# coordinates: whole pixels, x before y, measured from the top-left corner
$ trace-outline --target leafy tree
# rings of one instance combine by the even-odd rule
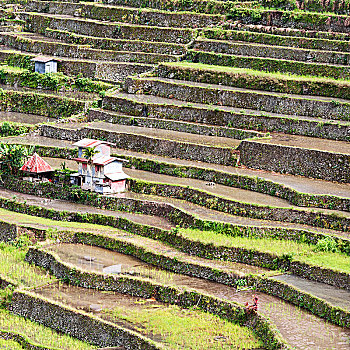
[[[3,173],[7,174],[16,175],[18,171],[23,165],[25,161],[34,150],[34,146],[28,148],[24,146],[20,145],[8,144],[0,143],[0,168]]]

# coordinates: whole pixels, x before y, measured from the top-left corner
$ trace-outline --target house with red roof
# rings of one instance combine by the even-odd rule
[[[78,157],[74,159],[78,164],[78,172],[71,175],[71,183],[79,186],[83,189],[90,190],[103,194],[115,193],[124,191],[126,187],[126,180],[128,177],[123,171],[122,166],[125,160],[110,156],[111,143],[104,141],[89,139],[85,138],[75,143],[74,146],[78,147]],[[96,152],[91,159],[87,159],[84,154],[85,148],[93,148]]]
[[[47,175],[49,175],[49,173],[54,171],[51,166],[36,153],[34,153],[31,158],[29,158],[21,168],[20,170],[27,173],[32,176],[36,177],[37,179],[41,179]]]

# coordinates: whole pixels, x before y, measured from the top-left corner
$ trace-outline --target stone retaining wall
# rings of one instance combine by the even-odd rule
[[[323,179],[329,181],[334,181],[348,183],[350,182],[350,155],[346,154],[336,153],[296,147],[291,147],[275,144],[261,143],[253,141],[242,141],[239,147],[240,153],[240,163],[248,167],[252,168],[304,176]]]
[[[342,125],[329,121],[320,122],[316,121],[279,116],[274,116],[261,112],[261,114],[250,114],[242,112],[232,112],[226,111],[217,106],[216,107],[210,106],[203,108],[192,106],[185,104],[182,106],[169,104],[169,105],[146,102],[138,102],[124,97],[110,96],[107,94],[103,99],[103,108],[123,113],[133,116],[141,116],[156,119],[170,119],[179,120],[187,122],[198,123],[220,126],[228,126],[238,128],[263,131],[280,132],[298,135],[344,140],[348,141],[350,138],[350,126]]]
[[[92,60],[126,62],[151,64],[155,64],[159,61],[176,61],[179,59],[175,56],[149,53],[137,53],[128,51],[120,52],[116,51],[95,49],[91,48],[87,45],[75,45],[67,43],[51,41],[46,41],[38,39],[33,39],[24,35],[22,36],[18,36],[12,33],[4,33],[0,39],[0,43],[4,44],[16,49],[54,56],[60,56],[72,58]]]
[[[115,124],[128,125],[160,129],[171,130],[202,135],[232,138],[241,140],[243,139],[257,137],[264,137],[266,134],[254,131],[245,130],[233,128],[210,126],[202,124],[188,123],[179,121],[159,119],[159,118],[138,117],[128,116],[112,113],[106,110],[90,109],[88,116],[88,121],[93,121],[97,120]]]
[[[185,66],[164,63],[160,63],[156,69],[157,76],[165,78],[198,82],[203,83],[244,88],[248,88],[256,90],[303,95],[310,95],[325,96],[346,99],[350,99],[350,83],[343,81],[307,78],[299,79],[283,75],[273,74],[271,75],[262,73],[258,74],[238,70],[216,67],[207,67],[199,65]]]
[[[89,18],[104,21],[124,22],[126,17],[130,23],[144,25],[181,28],[188,27],[197,28],[215,25],[223,19],[223,16],[217,15],[210,15],[190,13],[174,13],[155,11],[147,9],[140,10],[126,7],[117,7],[105,6],[101,4],[72,4],[68,5],[62,2],[40,1],[31,1],[30,3],[26,2],[25,7],[27,12],[42,12],[55,14],[72,15],[79,13],[79,17]]]
[[[264,111],[274,113],[298,115],[302,116],[319,117],[324,119],[349,120],[350,108],[350,103],[346,103],[335,101],[328,102],[316,99],[318,98],[290,97],[268,93],[242,90],[222,87],[199,86],[184,82],[175,82],[159,80],[156,78],[127,78],[124,84],[125,91],[132,94],[140,91],[146,94],[167,98],[172,95],[175,99],[188,102],[226,106]]]
[[[286,346],[276,332],[264,318],[257,314],[245,314],[243,307],[233,302],[225,301],[209,295],[203,294],[193,290],[180,289],[151,282],[136,278],[123,276],[124,277],[107,276],[103,274],[91,272],[87,272],[71,266],[60,261],[58,257],[51,253],[35,249],[31,249],[27,256],[30,262],[47,269],[57,277],[67,279],[72,283],[85,288],[96,288],[103,290],[115,291],[144,298],[148,298],[155,297],[159,302],[174,304],[182,308],[197,307],[203,311],[211,313],[229,321],[251,328],[264,340],[267,349],[277,349],[286,348]]]
[[[41,33],[45,33],[46,28],[48,27],[52,29],[63,30],[80,34],[98,37],[102,35],[111,38],[120,38],[138,40],[166,42],[184,44],[191,42],[194,36],[194,31],[190,29],[181,29],[173,28],[153,27],[141,26],[126,24],[104,23],[96,21],[79,18],[62,18],[46,16],[40,14],[28,13],[21,13],[21,19],[26,21],[25,29],[32,32]]]
[[[127,133],[122,133],[86,127],[78,129],[65,129],[50,125],[42,125],[40,128],[41,135],[47,137],[64,140],[77,141],[83,138],[90,138],[103,140],[114,143],[118,149],[119,148],[138,152],[155,154],[157,155],[203,162],[235,166],[237,158],[238,152],[230,148],[219,147],[174,141],[161,138],[155,138],[142,135]]]
[[[42,94],[41,93],[21,91],[4,90],[0,89],[0,110],[5,111],[34,114],[55,118],[64,118],[81,112],[91,104],[91,102],[80,101],[76,99],[59,96]]]
[[[285,60],[281,60],[270,58],[251,57],[225,54],[220,53],[196,51],[197,50],[189,50],[187,54],[186,59],[193,62],[221,66],[226,66],[242,68],[248,68],[256,70],[260,70],[270,72],[275,72],[288,73],[305,76],[311,75],[312,76],[322,76],[337,79],[350,79],[350,69],[348,66],[336,65],[323,65],[298,61]]]
[[[9,309],[13,313],[49,327],[91,344],[102,347],[121,346],[131,350],[144,350],[163,349],[163,347],[158,345],[152,341],[130,330],[124,329],[121,327],[88,314],[75,310],[56,302],[44,298],[28,291],[19,290],[14,292]]]
[[[249,57],[251,56],[256,57],[263,57],[296,61],[333,64],[348,65],[350,58],[350,53],[345,52],[326,51],[305,49],[305,48],[300,49],[293,47],[288,47],[268,45],[252,43],[239,43],[228,41],[204,39],[198,39],[194,46],[194,50],[214,52],[218,53],[239,55]]]

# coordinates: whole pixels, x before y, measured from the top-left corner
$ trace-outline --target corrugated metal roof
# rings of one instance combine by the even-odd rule
[[[31,60],[31,61],[38,62],[46,63],[52,61],[57,61],[57,59],[53,57],[45,56],[38,56],[32,59]]]
[[[117,172],[115,173],[105,174],[106,177],[113,181],[123,180],[128,178],[130,177],[123,172]]]
[[[106,165],[114,161],[116,161],[116,158],[112,157],[104,156],[99,156],[101,157],[93,158],[93,164],[100,165]]]
[[[32,157],[24,164],[20,170],[33,173],[38,173],[49,172],[53,171],[52,167],[45,161],[36,153],[34,153]]]
[[[83,148],[87,148],[96,147],[101,144],[105,144],[112,145],[111,143],[106,141],[97,140],[85,138],[73,144],[73,146],[81,147]]]

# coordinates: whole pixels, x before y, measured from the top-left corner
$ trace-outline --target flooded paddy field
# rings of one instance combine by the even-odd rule
[[[49,248],[58,254],[62,260],[80,267],[86,270],[98,271],[108,273],[112,272],[143,277],[159,282],[184,287],[192,288],[200,292],[242,304],[251,301],[254,295],[259,296],[259,312],[270,319],[280,332],[284,339],[296,349],[304,350],[309,349],[315,350],[321,349],[348,350],[350,342],[350,330],[333,325],[303,310],[276,297],[252,290],[240,290],[218,283],[174,273],[162,270],[133,257],[99,248],[86,245],[80,245],[60,244]],[[269,271],[260,269],[254,273],[263,273]],[[236,270],[242,264],[237,264]]]
[[[47,122],[51,122],[55,120],[56,119],[52,118],[32,114],[20,113],[16,112],[0,111],[0,122],[6,122],[4,121],[11,122],[20,123],[33,125]]]

